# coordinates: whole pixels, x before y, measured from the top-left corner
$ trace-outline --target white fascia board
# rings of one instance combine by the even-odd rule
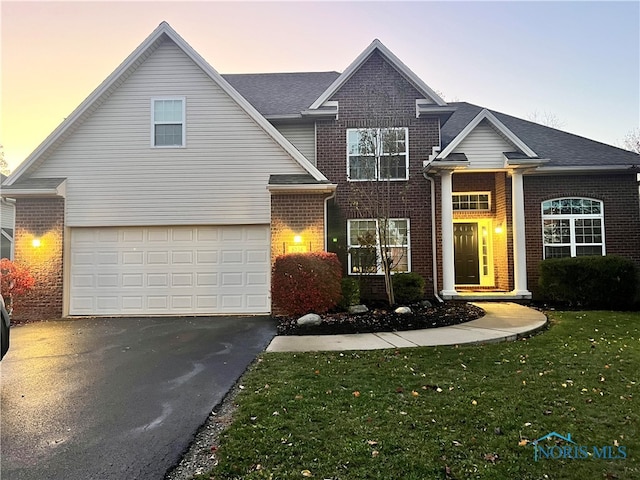
[[[337,188],[337,184],[289,184],[285,185],[268,185],[267,188],[271,193],[327,193],[334,192]]]
[[[176,44],[188,56],[215,82],[268,134],[304,169],[317,180],[326,180],[323,174],[314,166],[245,99],[178,34],[172,29],[168,23],[163,21],[84,101],[63,121],[9,177],[6,181],[5,185],[12,185],[59,139],[77,122],[81,120],[82,116],[92,109],[93,105],[105,94],[109,92],[129,69],[136,66],[136,62],[164,35]]]
[[[529,175],[550,175],[573,174],[586,174],[609,173],[636,173],[640,170],[640,165],[633,165],[607,165],[585,166],[543,166],[525,173]]]
[[[310,110],[319,108],[354,74],[376,49],[401,73],[411,80],[426,96],[430,98],[437,104],[443,106],[447,104],[436,92],[429,87],[397,57],[377,39],[375,39],[342,73],[323,93],[309,108]]]
[[[454,139],[437,157],[439,159],[445,158],[476,128],[481,121],[486,119],[489,122],[514,145],[518,148],[525,154],[530,157],[537,157],[536,153],[531,149],[518,137],[500,121],[487,109],[483,109]]]

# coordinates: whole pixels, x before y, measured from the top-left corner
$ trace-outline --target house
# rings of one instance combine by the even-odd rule
[[[0,258],[4,258],[13,259],[13,242],[14,230],[15,210],[14,201],[9,198],[0,198]],[[4,174],[0,174],[0,185],[7,178]]]
[[[426,279],[430,295],[446,299],[477,298],[529,299],[535,294],[539,262],[547,257],[618,254],[640,262],[640,220],[637,175],[639,155],[464,102],[447,103],[376,39],[342,72],[220,75],[166,23],[162,23],[4,182],[2,195],[16,199],[15,259],[29,264],[38,280],[37,291],[21,300],[22,314],[37,317],[78,315],[245,314],[270,313],[270,268],[276,256],[289,252],[326,250],[338,253],[347,274],[364,276],[370,295],[380,294],[383,285],[376,259],[381,247],[374,231],[381,218],[373,213],[372,190],[383,200],[389,222],[387,243],[397,271],[415,271]]]

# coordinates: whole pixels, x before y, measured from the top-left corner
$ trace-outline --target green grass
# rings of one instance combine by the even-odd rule
[[[531,338],[509,343],[455,347],[435,347],[365,352],[285,354],[264,354],[243,378],[234,422],[222,436],[217,468],[203,478],[226,479],[300,479],[310,475],[319,479],[640,479],[640,436],[638,430],[640,411],[638,388],[640,372],[640,313],[592,312],[552,312],[549,329]],[[582,446],[626,446],[627,459],[543,459],[534,462],[534,447],[523,440],[534,440],[552,431],[568,434]]]

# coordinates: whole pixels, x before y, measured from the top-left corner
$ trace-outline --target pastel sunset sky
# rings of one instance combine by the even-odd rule
[[[466,101],[523,118],[550,114],[562,122],[564,130],[609,144],[620,145],[626,133],[640,126],[640,2],[303,2],[143,2],[36,2],[3,0],[0,7],[1,21],[2,98],[0,140],[10,167],[14,170],[164,19],[220,73],[323,71],[342,71],[377,37],[432,88],[442,93],[447,101]]]

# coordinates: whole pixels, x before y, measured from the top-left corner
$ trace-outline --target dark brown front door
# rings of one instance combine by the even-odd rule
[[[478,227],[477,223],[454,223],[454,244],[455,266],[455,283],[466,285],[480,285],[478,246]]]

